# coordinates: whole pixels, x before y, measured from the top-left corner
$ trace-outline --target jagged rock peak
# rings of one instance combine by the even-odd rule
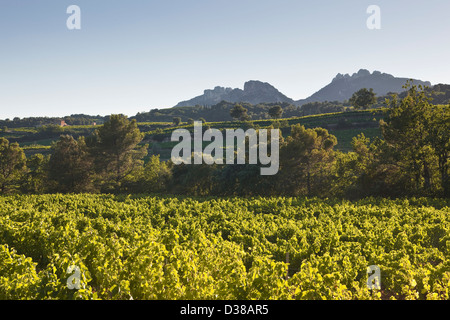
[[[271,89],[279,91],[277,89],[268,83],[254,80],[253,80],[246,82],[244,85],[244,91],[248,92],[249,91],[253,91],[261,89]]]
[[[369,70],[365,69],[361,69],[356,73],[352,74],[352,76],[351,76],[347,73],[348,74],[344,74],[338,73],[334,79],[331,81],[335,81],[343,79],[354,79],[362,77],[370,76],[371,75],[381,75],[381,72],[379,71],[375,71],[371,74]]]
[[[231,88],[227,88],[219,86],[217,86],[213,89],[208,89],[204,90],[205,95],[206,94],[209,93],[214,93],[218,94],[227,93],[231,92],[233,89]]]

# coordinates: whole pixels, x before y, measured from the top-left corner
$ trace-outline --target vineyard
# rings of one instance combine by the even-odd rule
[[[198,198],[143,196],[83,195],[0,196],[0,299],[163,299],[167,300],[190,299],[240,299],[450,299],[450,201],[424,198],[404,200],[368,199],[357,201],[292,198]],[[381,290],[369,290],[367,286],[367,266],[378,265],[381,271]],[[69,289],[67,280],[74,273],[66,273],[71,265],[79,268],[79,290]]]

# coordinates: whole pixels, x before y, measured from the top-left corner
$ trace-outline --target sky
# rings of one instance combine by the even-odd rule
[[[414,78],[435,83],[450,83],[450,1],[446,0],[341,0],[131,0],[0,0],[0,119],[19,117],[45,116],[60,117],[72,114],[106,115],[120,113],[132,116],[139,112],[172,107],[181,101],[191,99],[216,86],[243,88],[245,81],[256,80],[270,83],[287,96],[296,100],[306,98],[326,85],[339,73],[355,73],[361,68],[389,73],[399,77]],[[377,4],[381,10],[381,29],[372,30],[367,27],[367,7]],[[70,16],[66,10],[71,4],[80,7],[81,30],[69,30],[66,23]]]

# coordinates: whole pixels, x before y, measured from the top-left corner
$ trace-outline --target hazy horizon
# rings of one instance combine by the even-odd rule
[[[267,82],[292,99],[298,100],[306,98],[330,83],[337,73],[352,74],[361,69],[376,70],[404,78],[413,78],[437,84],[450,82],[446,60],[450,52],[450,44],[446,40],[450,31],[450,3],[439,1],[377,2],[353,0],[338,3],[330,0],[311,3],[304,1],[285,0],[211,1],[204,0],[188,1],[150,1],[138,0],[112,3],[102,0],[57,1],[5,0],[0,5],[0,38],[2,45],[0,68],[0,119],[39,116],[60,117],[72,114],[106,115],[118,112],[129,116],[156,108],[170,108],[181,102],[203,94],[204,90],[218,86],[242,89],[245,82],[251,80]],[[377,4],[381,9],[381,30],[369,30],[366,25],[368,5]],[[70,15],[66,11],[70,5],[78,5],[81,10],[81,30],[68,30],[66,22]]]

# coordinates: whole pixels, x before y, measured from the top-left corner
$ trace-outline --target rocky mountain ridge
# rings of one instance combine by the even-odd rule
[[[331,83],[326,86],[307,98],[295,101],[295,100],[286,96],[269,83],[255,80],[249,81],[244,84],[244,89],[217,86],[213,89],[204,90],[203,95],[178,103],[176,107],[194,106],[198,105],[203,106],[212,106],[224,101],[232,103],[237,103],[241,102],[254,104],[263,103],[287,103],[300,105],[311,102],[337,101],[342,102],[350,99],[353,93],[363,88],[372,88],[378,96],[383,96],[389,93],[400,93],[404,91],[403,87],[410,78],[404,78],[394,77],[393,75],[376,71],[372,73],[365,69],[360,69],[358,72],[351,75],[338,73]],[[411,79],[417,85],[431,86],[430,82],[415,79]]]

